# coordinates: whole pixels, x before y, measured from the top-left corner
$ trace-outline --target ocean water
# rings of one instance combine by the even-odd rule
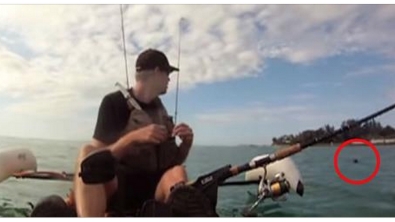
[[[286,201],[275,202],[270,199],[265,200],[256,210],[258,216],[265,217],[395,217],[395,146],[378,146],[381,161],[379,171],[375,178],[366,184],[357,186],[349,184],[340,179],[334,169],[334,156],[337,146],[313,146],[292,157],[302,174],[305,190],[303,197],[291,192]],[[31,210],[29,203],[34,204],[42,198],[55,193],[64,197],[72,186],[71,182],[44,180],[10,178],[0,184],[0,216],[7,217],[23,217],[28,215]],[[37,158],[39,170],[48,170],[72,172],[75,165],[75,160],[79,148],[84,142],[27,139],[0,137],[0,150],[15,148],[28,148],[32,150]],[[270,147],[231,146],[227,147],[213,146],[195,146],[192,150],[186,164],[190,179],[211,171],[228,164],[235,165],[244,164],[256,156],[273,152],[274,148]],[[340,169],[343,174],[351,179],[358,180],[368,177],[373,171],[376,165],[376,159],[372,150],[365,146],[351,146],[345,148],[340,154],[338,160]],[[254,199],[248,192],[256,192],[256,186],[251,185],[247,186],[219,187],[217,211],[221,216],[232,217],[240,217],[243,209],[253,203]],[[244,175],[240,175],[230,180],[242,180]],[[353,159],[358,159],[359,163],[354,163]]]

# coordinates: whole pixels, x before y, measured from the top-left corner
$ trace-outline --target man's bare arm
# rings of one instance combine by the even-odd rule
[[[94,138],[93,138],[91,142],[90,141],[90,145],[98,149],[103,148],[108,146],[108,144],[101,142],[101,141]]]
[[[179,150],[177,159],[178,164],[183,164],[186,160],[189,154],[190,150],[192,146],[192,141],[188,142],[182,142],[179,146]]]
[[[108,145],[98,140],[94,139],[92,140],[91,145],[99,149],[104,148],[109,149],[115,158],[118,159],[125,155],[126,150],[132,151],[134,149],[127,149],[130,147],[140,143],[145,143],[158,144],[162,142],[166,139],[167,133],[160,125],[152,124],[150,125],[130,132],[118,139],[114,144]]]

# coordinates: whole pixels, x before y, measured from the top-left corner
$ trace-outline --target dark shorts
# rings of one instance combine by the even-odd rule
[[[154,173],[131,174],[127,173],[123,170],[119,170],[117,173],[118,183],[118,188],[114,195],[110,199],[108,203],[107,210],[109,212],[118,212],[114,214],[118,214],[124,212],[127,214],[133,214],[142,207],[145,201],[150,200],[155,198],[155,192],[158,184],[161,178],[165,171]]]

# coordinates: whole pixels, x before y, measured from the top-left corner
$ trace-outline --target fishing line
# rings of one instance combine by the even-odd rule
[[[178,106],[178,102],[179,86],[180,67],[180,60],[181,42],[181,26],[183,19],[184,18],[180,18],[179,22],[179,26],[178,47],[178,64],[177,66],[179,70],[177,74],[176,92],[175,110],[174,119],[174,123],[176,126],[177,122]]]
[[[129,85],[128,68],[126,54],[126,47],[125,40],[124,27],[123,10],[122,5],[120,5],[121,21],[121,28],[122,32],[123,46],[124,56],[125,66],[127,87],[129,90]]]

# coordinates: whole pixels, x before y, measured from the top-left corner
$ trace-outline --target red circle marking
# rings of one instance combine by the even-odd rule
[[[334,157],[334,163],[335,171],[342,180],[350,184],[355,185],[360,185],[365,184],[371,181],[377,174],[379,170],[381,161],[380,158],[380,154],[377,148],[370,142],[366,140],[358,138],[354,138],[346,141],[339,146],[336,151]],[[358,180],[354,180],[347,177],[343,174],[341,172],[338,165],[338,158],[341,151],[344,148],[348,145],[355,142],[363,143],[373,150],[374,153],[376,158],[376,165],[374,171],[371,175],[364,179]]]

